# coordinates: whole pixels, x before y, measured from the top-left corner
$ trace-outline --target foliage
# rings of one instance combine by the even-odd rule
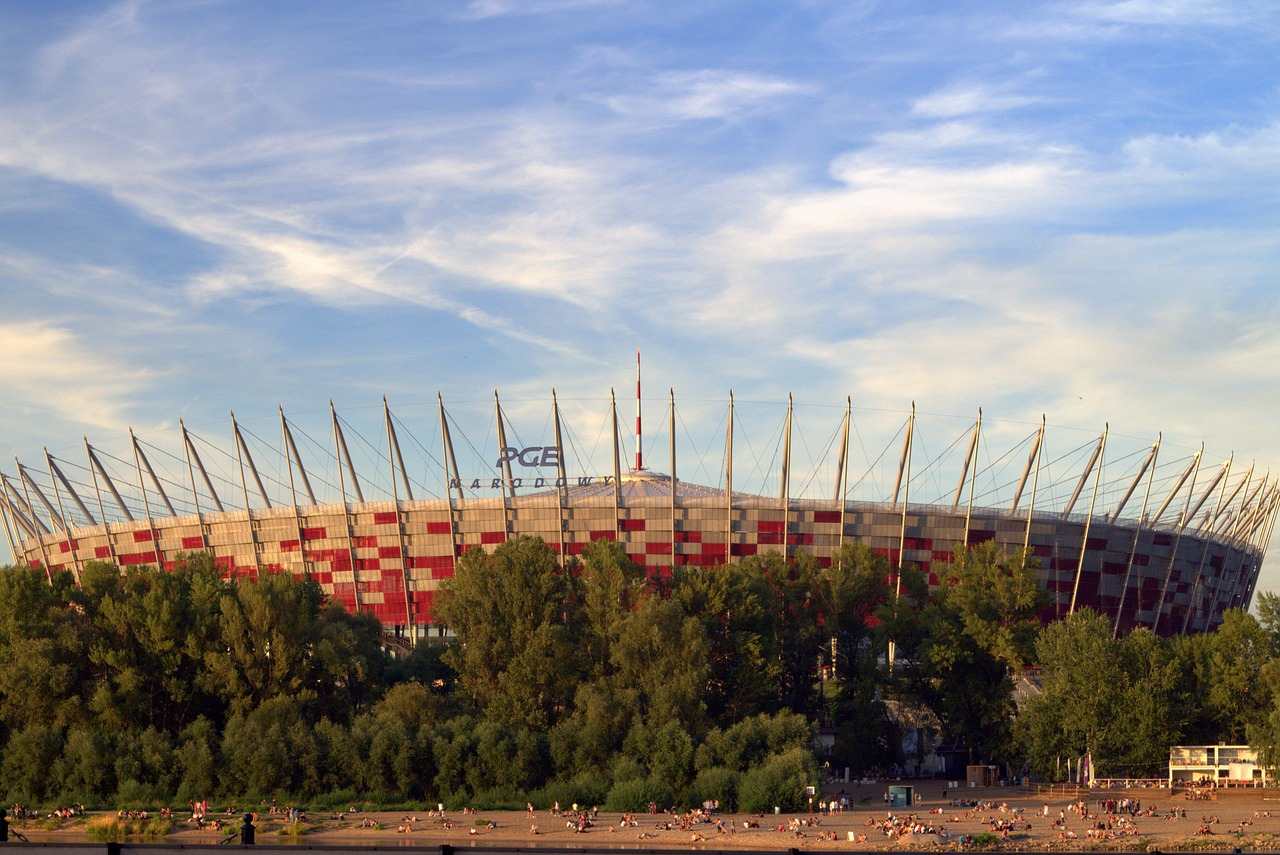
[[[735,769],[716,766],[701,769],[694,780],[690,795],[690,802],[696,805],[701,805],[708,801],[718,802],[721,810],[728,812],[736,811],[738,807],[738,794],[742,773]]]
[[[740,810],[753,813],[766,812],[776,806],[785,811],[798,811],[807,806],[808,797],[805,788],[819,784],[817,768],[812,754],[803,749],[792,749],[780,754],[773,755],[760,765],[752,768],[741,776],[737,801]]]
[[[425,642],[395,660],[383,651],[381,628],[371,614],[350,615],[308,579],[266,572],[226,581],[207,553],[183,556],[171,571],[88,563],[77,586],[70,575],[15,567],[0,572],[0,775],[6,800],[27,803],[116,800],[121,804],[274,797],[343,807],[349,804],[598,804],[622,811],[717,800],[728,810],[800,809],[819,774],[811,749],[818,720],[835,727],[835,763],[859,770],[911,765],[900,753],[907,720],[985,760],[1009,761],[1052,777],[1059,757],[1091,754],[1098,770],[1147,775],[1164,765],[1170,743],[1250,740],[1268,763],[1280,759],[1280,597],[1260,595],[1259,618],[1231,611],[1213,634],[1163,639],[1143,629],[1116,640],[1107,621],[1084,610],[1041,630],[1035,616],[1043,601],[1032,560],[985,544],[957,552],[936,589],[914,565],[895,566],[864,544],[847,544],[827,567],[801,552],[790,560],[774,552],[712,569],[680,567],[651,580],[614,541],[600,540],[566,566],[537,538],[518,538],[494,549],[465,552],[435,603],[455,638]],[[1038,693],[1016,709],[1012,690],[1023,666],[1039,662]]]
[[[612,811],[639,812],[647,810],[651,803],[657,805],[659,811],[675,804],[675,795],[669,784],[657,777],[622,781],[614,785],[609,792],[605,804],[606,809]]]
[[[508,724],[547,730],[572,700],[577,654],[569,612],[573,592],[570,574],[558,565],[555,553],[540,539],[524,536],[500,545],[492,554],[470,549],[457,561],[454,578],[436,602],[437,615],[455,632],[459,643],[447,653],[445,661],[458,672],[460,686],[484,718]]]

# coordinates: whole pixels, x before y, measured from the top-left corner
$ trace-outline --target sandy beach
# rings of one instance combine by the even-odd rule
[[[887,808],[883,802],[887,784],[848,786],[845,791],[854,806],[838,814],[716,815],[709,820],[682,828],[679,816],[643,813],[634,816],[634,825],[623,826],[621,814],[600,810],[591,828],[578,832],[569,816],[538,809],[532,818],[524,811],[449,812],[443,817],[426,812],[374,812],[319,816],[312,813],[290,833],[284,813],[260,813],[257,823],[257,842],[351,846],[364,845],[504,845],[566,847],[765,849],[985,849],[1067,851],[1267,850],[1280,848],[1280,789],[1217,790],[1200,800],[1163,789],[1095,789],[1076,796],[1040,794],[1025,788],[991,788],[944,792],[942,781],[911,782],[916,788],[917,804],[910,808]],[[54,831],[30,821],[11,825],[33,842],[84,839],[84,817],[76,817]],[[176,843],[216,843],[241,819],[219,813],[225,830],[197,829],[192,822],[179,821],[165,840]],[[1140,811],[1105,812],[1105,800],[1140,802]],[[976,806],[954,804],[957,800],[981,803]]]

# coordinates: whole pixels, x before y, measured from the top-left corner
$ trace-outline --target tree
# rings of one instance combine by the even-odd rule
[[[1125,687],[1117,709],[1116,748],[1112,757],[1114,771],[1133,776],[1157,776],[1167,770],[1169,746],[1180,741],[1196,704],[1185,675],[1183,664],[1177,657],[1172,644],[1157,637],[1147,628],[1138,628],[1119,641],[1119,660],[1125,673]]]
[[[1029,660],[1041,625],[1036,613],[1045,602],[1045,593],[1039,582],[1035,560],[1020,549],[1010,554],[992,540],[969,549],[956,545],[949,578],[941,584],[946,606],[959,616],[965,632],[978,646],[1016,673]]]
[[[706,707],[704,697],[710,671],[708,658],[709,650],[704,626],[696,618],[688,617],[678,603],[654,597],[646,601],[623,621],[614,644],[613,659],[616,685],[636,690],[633,717],[655,723],[675,722],[693,735],[700,735],[704,729]]]
[[[834,643],[835,657],[833,664],[838,679],[853,678],[875,668],[875,655],[867,656],[875,628],[881,624],[876,612],[894,596],[889,584],[892,572],[887,559],[862,542],[843,545],[829,567],[820,571],[817,591],[820,601],[823,625]]]
[[[0,571],[0,737],[39,725],[63,726],[88,720],[84,694],[91,685],[87,651],[91,636],[88,623],[76,607],[70,574],[60,573],[47,580],[43,572],[30,568],[12,567]]]
[[[579,637],[586,677],[598,677],[611,672],[611,648],[620,624],[631,610],[647,596],[645,571],[629,559],[620,543],[601,538],[590,543],[584,551],[576,582],[577,597],[581,622]]]
[[[748,572],[760,571],[772,595],[770,610],[773,615],[773,639],[780,670],[778,674],[779,708],[808,712],[815,711],[818,655],[823,643],[823,635],[819,626],[819,601],[813,596],[818,584],[819,569],[815,558],[800,550],[791,562],[779,553],[772,552],[760,558],[752,557],[742,561]]]
[[[1209,636],[1206,669],[1202,682],[1206,689],[1202,701],[1217,725],[1219,742],[1237,744],[1245,740],[1250,727],[1262,725],[1269,699],[1257,691],[1262,668],[1272,659],[1271,640],[1259,621],[1240,608],[1225,612],[1222,624]]]
[[[724,564],[709,571],[699,568],[676,568],[670,579],[671,598],[679,604],[685,615],[698,621],[702,626],[707,646],[707,682],[704,693],[709,722],[727,724],[762,711],[778,709],[782,702],[780,687],[782,664],[775,624],[778,619],[773,592],[758,564]]]
[[[458,643],[445,655],[445,662],[456,670],[461,687],[486,719],[545,731],[562,716],[581,677],[573,632],[577,616],[569,612],[574,594],[570,576],[557,563],[556,555],[540,538],[522,537],[499,545],[492,555],[473,549],[463,554],[436,604],[437,617],[454,631]]]
[[[1120,644],[1112,639],[1112,629],[1107,619],[1085,608],[1045,628],[1034,646],[1041,669],[1041,692],[1027,701],[1018,720],[1018,729],[1029,760],[1043,775],[1055,774],[1059,759],[1092,756],[1095,768],[1104,769],[1119,758],[1118,741],[1123,728],[1119,715],[1126,696],[1127,678],[1120,662]]]
[[[317,697],[314,653],[318,618],[324,597],[319,585],[312,579],[296,579],[285,573],[260,575],[256,580],[243,580],[220,598],[220,638],[216,645],[205,651],[204,660],[218,693],[233,711],[242,713],[255,709],[271,698],[285,698],[314,703]]]

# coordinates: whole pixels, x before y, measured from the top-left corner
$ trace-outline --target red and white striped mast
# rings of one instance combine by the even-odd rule
[[[636,406],[636,427],[635,432],[636,438],[635,468],[637,472],[643,470],[642,459],[642,431],[641,408],[641,353],[639,347],[637,350]]]

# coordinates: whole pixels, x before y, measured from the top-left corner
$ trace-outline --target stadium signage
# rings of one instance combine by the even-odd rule
[[[533,446],[520,449],[508,446],[501,449],[499,458],[495,466],[500,466],[513,460],[525,467],[557,466],[560,462],[561,450],[559,446],[549,446],[543,447]]]
[[[614,481],[613,476],[579,476],[575,478],[558,478],[550,479],[543,477],[538,477],[532,480],[531,486],[536,489],[549,487],[560,488],[573,485],[582,486],[588,486],[596,484],[608,485]],[[449,489],[465,488],[470,489],[499,489],[507,486],[502,478],[494,478],[488,479],[472,478],[469,483],[464,483],[464,479],[453,478],[449,480]],[[517,477],[511,479],[509,486],[513,489],[524,487],[524,479]]]

